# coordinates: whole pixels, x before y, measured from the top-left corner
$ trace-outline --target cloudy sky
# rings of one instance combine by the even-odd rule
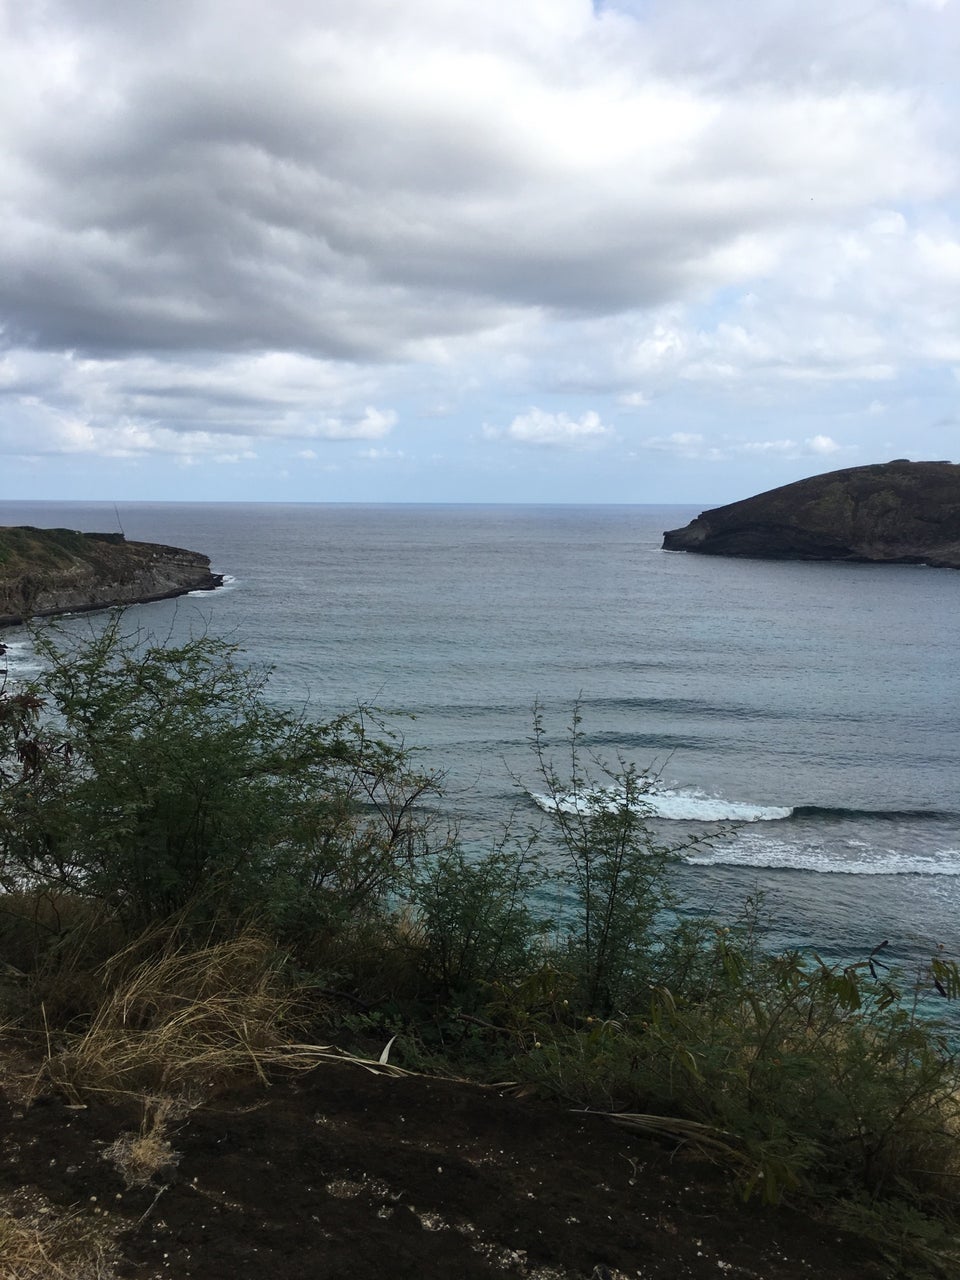
[[[960,0],[315,0],[0,0],[0,498],[460,501],[722,502],[828,469],[897,457],[960,459]]]

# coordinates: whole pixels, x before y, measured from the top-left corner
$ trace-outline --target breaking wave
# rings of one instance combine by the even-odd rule
[[[222,584],[215,590],[220,593],[234,589],[238,581],[235,576],[228,574],[222,574]],[[212,593],[207,589],[200,589],[187,592],[186,594],[191,597],[207,597]]]
[[[947,811],[895,809],[849,808],[830,806],[806,805],[789,806],[729,799],[693,788],[685,789],[666,787],[654,782],[639,798],[635,806],[638,812],[646,816],[676,821],[735,823],[802,821],[808,823],[858,820],[874,822],[928,822],[956,820],[957,815]],[[623,788],[610,787],[581,794],[569,793],[557,797],[531,792],[531,799],[546,812],[558,809],[566,813],[612,811],[624,803]]]
[[[0,678],[5,672],[12,681],[27,678],[41,670],[41,665],[36,657],[32,644],[29,640],[15,640],[5,639],[0,633]]]
[[[760,870],[801,871],[830,874],[874,876],[931,876],[960,877],[960,848],[946,848],[925,853],[905,852],[889,849],[877,849],[861,842],[848,842],[845,848],[824,848],[767,840],[752,845],[748,842],[684,855],[683,861],[692,866],[728,866]]]
[[[680,821],[705,822],[753,822],[782,820],[791,817],[793,808],[735,801],[693,790],[673,789],[654,785],[640,796],[633,807],[644,816]],[[555,797],[531,792],[531,797],[540,808],[547,812],[558,810],[569,814],[614,811],[624,803],[624,790],[616,786],[582,794],[570,793]]]

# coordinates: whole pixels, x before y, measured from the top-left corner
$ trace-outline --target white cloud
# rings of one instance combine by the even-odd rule
[[[725,436],[713,441],[702,433],[677,431],[665,436],[650,437],[640,442],[641,448],[682,458],[715,462],[727,462],[745,457],[771,457],[795,460],[807,457],[826,456],[842,451],[844,447],[823,434],[810,437],[801,442],[791,438],[744,440]]]
[[[744,454],[765,454],[782,455],[788,457],[794,457],[798,455],[798,443],[791,439],[775,439],[770,440],[747,441],[734,446],[733,451]]]
[[[7,392],[6,430],[0,429],[0,452],[19,452],[17,440],[27,442],[38,428],[51,452],[74,452],[80,439],[107,456],[151,452],[182,453],[176,437],[182,437],[190,454],[217,448],[217,440],[251,441],[273,439],[377,440],[388,434],[399,420],[397,411],[362,402],[376,386],[370,374],[348,365],[279,352],[189,361],[146,356],[114,359],[79,358],[75,353],[40,353],[18,347],[0,359],[0,390]],[[238,454],[230,448],[224,457]]]
[[[960,226],[947,216],[938,215],[935,228],[912,225],[901,212],[869,209],[862,225],[855,228],[802,228],[780,233],[777,270],[743,288],[727,291],[723,306],[676,305],[620,320],[614,358],[605,367],[611,388],[642,385],[660,394],[684,381],[751,399],[759,392],[790,402],[798,384],[812,391],[822,385],[892,382],[909,370],[932,365],[948,366],[960,360],[960,341],[955,320],[960,303]]]
[[[550,413],[533,406],[527,413],[516,416],[506,429],[488,427],[484,430],[489,439],[501,436],[522,444],[570,447],[582,447],[599,443],[613,436],[611,428],[604,426],[596,412],[588,411],[578,419],[571,419],[567,413]]]
[[[406,454],[401,450],[391,450],[373,447],[358,451],[356,456],[364,460],[377,462],[398,461],[404,458]]]
[[[353,421],[345,421],[339,418],[328,418],[318,423],[313,434],[319,437],[330,440],[356,440],[381,439],[390,432],[397,421],[397,413],[392,410],[381,410],[369,405],[361,417]]]
[[[680,458],[714,461],[722,460],[725,455],[722,450],[709,443],[706,437],[701,433],[677,431],[665,436],[650,437],[640,442],[641,448],[660,453],[670,454]]]

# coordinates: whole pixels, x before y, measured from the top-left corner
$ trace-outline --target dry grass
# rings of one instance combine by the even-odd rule
[[[232,940],[192,950],[172,944],[143,960],[144,939],[115,956],[101,971],[105,993],[83,1032],[69,1037],[61,1049],[49,1049],[43,1075],[78,1103],[85,1092],[181,1099],[194,1106],[219,1088],[250,1075],[266,1083],[271,1069],[310,1070],[326,1060],[348,1060],[385,1074],[405,1074],[386,1063],[351,1058],[331,1046],[301,1043],[300,992],[289,980],[271,942],[250,929]]]
[[[103,1151],[103,1157],[115,1167],[124,1179],[127,1188],[141,1188],[160,1182],[176,1168],[180,1157],[173,1147],[168,1134],[168,1124],[188,1113],[192,1106],[172,1098],[149,1098],[145,1100],[144,1116],[139,1133],[124,1133]]]
[[[736,1137],[715,1126],[678,1117],[627,1112],[608,1113],[608,1118],[620,1127],[654,1137],[662,1137],[688,1143],[705,1152],[716,1151],[736,1160],[742,1157],[734,1144]]]
[[[76,1213],[63,1213],[55,1210],[39,1196],[28,1201],[21,1193],[0,1203],[0,1280],[112,1280],[115,1251],[104,1225]]]
[[[64,1048],[48,1058],[47,1069],[52,1080],[72,1093],[89,1090],[157,1096],[194,1096],[249,1071],[262,1078],[278,1047],[288,1044],[296,1027],[297,993],[282,973],[282,966],[268,940],[249,930],[234,939],[202,948],[186,948],[173,942],[143,960],[144,938],[113,957],[101,971],[104,995],[83,1033],[70,1038]]]

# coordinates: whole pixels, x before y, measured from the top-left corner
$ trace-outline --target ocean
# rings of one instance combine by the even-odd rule
[[[465,839],[483,845],[512,813],[521,825],[537,819],[537,781],[530,744],[534,703],[540,704],[561,768],[566,728],[578,703],[586,748],[614,764],[620,758],[649,773],[654,826],[673,844],[716,823],[732,828],[710,845],[689,851],[671,874],[683,911],[732,918],[748,898],[761,896],[773,946],[808,948],[829,959],[861,959],[879,944],[908,973],[938,946],[960,955],[960,665],[957,661],[960,573],[916,567],[740,561],[662,552],[661,535],[698,514],[694,507],[27,503],[0,501],[0,523],[124,531],[128,537],[203,550],[227,580],[222,590],[130,609],[130,622],[160,637],[206,630],[239,643],[250,661],[273,667],[269,696],[322,718],[362,703],[381,707],[426,767],[444,771],[448,809],[460,818]],[[28,676],[34,665],[28,634],[4,632],[11,677]],[[96,625],[96,614],[65,620],[81,632]]]

